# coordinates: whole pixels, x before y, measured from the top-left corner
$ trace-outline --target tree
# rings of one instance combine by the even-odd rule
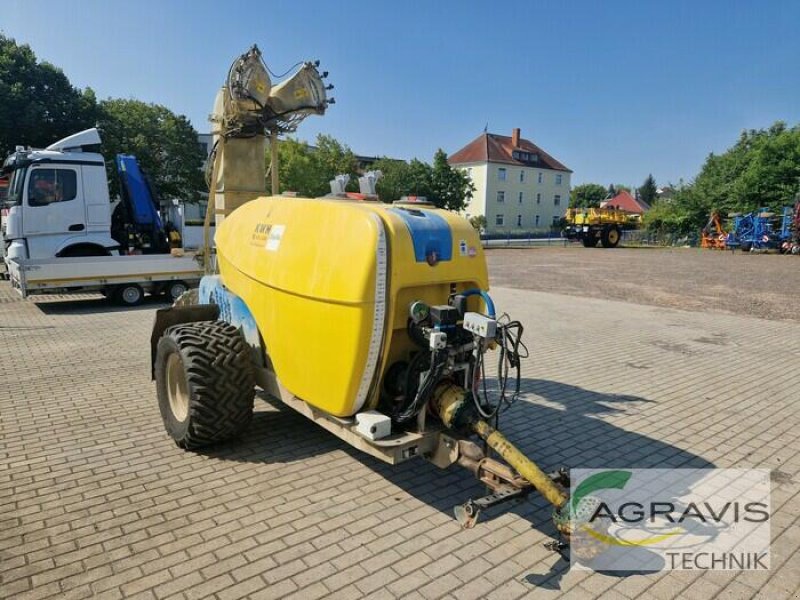
[[[480,233],[486,230],[487,226],[487,218],[483,215],[475,215],[477,216],[470,217],[469,221],[473,228],[474,228]]]
[[[417,159],[408,162],[394,159],[382,158],[372,165],[372,170],[380,170],[382,175],[377,184],[377,192],[381,201],[389,203],[399,200],[404,196],[423,196],[429,199],[433,198],[433,170],[430,165]]]
[[[784,122],[777,122],[767,129],[743,131],[734,145],[721,155],[710,154],[695,180],[688,185],[679,188],[669,203],[656,202],[655,206],[658,210],[651,216],[649,211],[645,217],[645,223],[652,229],[684,234],[699,230],[707,221],[711,210],[717,210],[723,215],[733,212],[750,212],[765,207],[777,212],[782,206],[792,204],[794,196],[800,191],[800,126],[788,127]]]
[[[319,134],[316,139],[316,146],[312,147],[306,143],[293,138],[282,140],[279,146],[280,191],[292,191],[304,196],[316,197],[330,193],[330,181],[337,175],[346,174],[351,177],[347,190],[358,190],[356,174],[357,168],[357,160],[351,149],[331,136]]]
[[[453,168],[449,165],[447,155],[442,149],[438,149],[434,156],[434,160],[431,172],[431,195],[430,199],[437,207],[459,212],[465,209],[475,189],[470,179],[462,170]]]
[[[576,186],[571,190],[569,206],[572,208],[579,207],[591,208],[598,207],[603,200],[606,199],[608,193],[605,187],[599,184],[589,183]]]
[[[399,200],[403,196],[408,194],[410,175],[410,165],[405,161],[392,159],[384,157],[375,162],[370,168],[381,171],[382,175],[378,181],[376,186],[378,195],[381,201],[389,203]]]
[[[446,153],[440,149],[434,157],[434,165],[415,159],[409,162],[386,158],[379,159],[369,169],[383,172],[376,185],[378,196],[383,202],[394,202],[405,196],[424,196],[436,206],[457,211],[463,210],[475,189],[465,173],[448,165]],[[283,141],[279,147],[281,191],[290,190],[305,196],[315,197],[324,195],[330,191],[329,183],[337,174],[350,174],[349,192],[358,190],[357,175],[357,161],[351,149],[330,136],[319,134],[314,147],[292,138]]]
[[[280,189],[272,193],[278,193],[288,190],[307,195],[306,189],[316,188],[319,184],[316,180],[320,177],[316,170],[316,165],[312,163],[311,153],[308,144],[293,138],[288,138],[279,142],[279,171]]]
[[[429,164],[415,158],[410,161],[408,169],[406,173],[405,192],[403,195],[422,196],[430,199],[432,195],[432,170]]]
[[[382,176],[377,185],[377,189],[380,199],[385,202],[393,202],[404,196],[424,196],[438,207],[460,212],[465,208],[475,189],[469,177],[459,169],[455,169],[449,165],[446,153],[440,149],[435,153],[433,165],[414,159],[410,163],[386,158],[381,159],[374,164],[372,168],[381,170]]]
[[[657,188],[655,180],[651,173],[649,174],[642,185],[638,189],[639,195],[639,199],[651,206],[657,198]]]
[[[113,197],[119,193],[119,184],[114,167],[115,154],[124,152],[135,155],[150,178],[158,194],[165,199],[199,200],[201,192],[206,188],[201,169],[205,156],[198,144],[197,133],[185,117],[176,115],[167,108],[134,100],[106,100],[98,104],[91,87],[81,91],[72,86],[61,70],[46,62],[38,62],[34,53],[30,48],[0,34],[0,155],[11,151],[16,144],[45,147],[59,139],[96,125],[101,126],[103,143],[101,150],[105,158],[109,176],[110,191]]]
[[[162,200],[177,198],[185,201],[198,202],[207,188],[202,170],[205,155],[198,142],[198,134],[184,115],[177,115],[164,106],[128,99],[108,99],[100,103],[100,123],[103,141],[103,152],[109,174],[109,181],[112,195],[119,193],[119,184],[114,164],[116,153],[134,154]]]
[[[4,156],[13,150],[16,145],[44,147],[62,138],[95,125],[98,109],[94,92],[89,87],[82,91],[72,86],[65,74],[58,68],[47,62],[39,62],[29,46],[17,44],[14,39],[0,35],[0,155]]]

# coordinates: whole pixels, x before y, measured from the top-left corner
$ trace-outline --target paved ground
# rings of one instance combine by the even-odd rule
[[[2,367],[0,410],[0,598],[240,598],[317,597],[502,598],[567,596],[571,598],[791,598],[800,592],[800,455],[797,360],[800,353],[800,324],[708,313],[695,313],[601,300],[501,288],[494,291],[498,306],[524,322],[532,356],[524,365],[525,398],[508,413],[502,425],[509,437],[544,466],[676,466],[765,467],[773,470],[772,571],[756,573],[678,572],[620,577],[565,570],[565,563],[542,546],[554,533],[543,501],[535,499],[462,532],[451,517],[451,507],[482,490],[464,471],[440,471],[423,461],[391,468],[356,452],[295,413],[258,401],[256,420],[240,441],[201,455],[177,449],[163,431],[148,370],[148,337],[155,304],[133,310],[110,308],[101,301],[31,303],[15,299],[5,283],[0,284],[0,363]]]
[[[565,248],[556,246],[534,249],[491,249],[487,254],[494,285],[506,286],[587,297],[602,298],[691,310],[713,310],[764,318],[800,321],[800,257],[792,255],[735,253],[687,248],[650,248],[586,249],[574,243]]]

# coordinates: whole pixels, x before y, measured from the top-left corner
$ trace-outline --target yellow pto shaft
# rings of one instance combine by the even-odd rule
[[[477,434],[526,480],[532,484],[548,501],[557,508],[562,507],[568,500],[567,496],[534,462],[529,459],[512,444],[498,431],[483,420],[476,420],[472,425],[472,430]]]
[[[444,383],[436,390],[433,401],[435,410],[444,424],[449,428],[456,430],[470,429],[478,435],[526,480],[531,484],[558,510],[567,503],[568,497],[538,466],[521,452],[500,433],[483,420],[478,418],[471,400],[467,391],[451,383]]]

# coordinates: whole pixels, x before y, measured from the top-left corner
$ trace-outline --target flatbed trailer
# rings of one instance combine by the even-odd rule
[[[25,298],[33,294],[99,292],[123,305],[135,305],[141,302],[145,293],[167,295],[169,299],[174,300],[191,287],[196,287],[204,272],[193,256],[151,255],[134,255],[130,256],[111,256],[35,259],[7,259],[6,264],[12,287]]]

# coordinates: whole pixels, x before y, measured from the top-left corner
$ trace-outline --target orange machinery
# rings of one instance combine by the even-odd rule
[[[718,249],[722,250],[726,249],[727,232],[724,231],[718,211],[712,211],[708,222],[701,232],[701,248],[710,249]]]

